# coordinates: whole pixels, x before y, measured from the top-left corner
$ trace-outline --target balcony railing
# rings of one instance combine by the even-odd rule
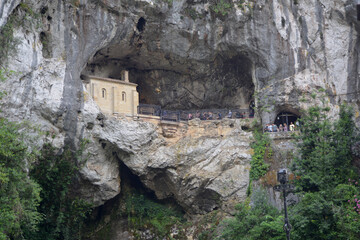
[[[138,114],[150,115],[155,116],[160,116],[161,114],[161,106],[157,105],[145,104],[139,104],[138,109]]]
[[[169,121],[173,121],[177,122],[181,120],[186,121],[198,118],[201,120],[218,120],[226,118],[230,119],[253,118],[254,116],[254,109],[212,109],[190,110],[165,110],[160,108],[162,107],[157,105],[143,104],[138,105],[138,114],[150,115],[155,116],[160,116],[161,120]]]

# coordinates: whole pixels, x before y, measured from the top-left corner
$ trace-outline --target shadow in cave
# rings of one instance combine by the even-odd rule
[[[300,117],[297,115],[293,113],[289,112],[280,112],[277,116],[274,122],[278,127],[281,123],[283,126],[285,122],[289,127],[291,123],[295,123]]]
[[[141,52],[135,50],[123,49],[119,45],[115,45],[104,48],[98,51],[88,64],[82,73],[84,75],[92,75],[106,78],[121,79],[121,70],[128,70],[130,82],[137,84],[137,90],[139,94],[139,104],[146,104],[159,105],[162,109],[175,110],[229,109],[247,109],[253,98],[255,88],[252,74],[253,66],[253,62],[248,55],[250,54],[241,52],[235,53],[228,50],[217,54],[207,61],[185,60],[180,57],[170,54],[160,54],[155,50],[150,54],[148,53],[143,56]],[[139,19],[138,26],[142,31],[145,24],[146,20]]]
[[[113,198],[109,200],[104,204],[94,209],[91,214],[86,224],[86,229],[94,229],[94,227],[102,223],[104,223],[105,219],[111,219],[108,224],[111,224],[112,221],[116,221],[121,222],[122,228],[126,230],[128,225],[128,216],[126,211],[127,203],[132,200],[129,200],[129,196],[140,196],[141,201],[143,199],[171,208],[183,216],[185,212],[180,205],[179,206],[173,198],[169,198],[161,200],[157,199],[154,192],[143,185],[139,177],[132,173],[131,171],[123,162],[119,161],[120,163],[121,186],[121,190],[120,194]],[[117,225],[114,222],[113,225]]]

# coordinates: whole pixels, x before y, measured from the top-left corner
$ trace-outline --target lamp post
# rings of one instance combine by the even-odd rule
[[[279,183],[280,181],[280,185],[278,185],[274,186],[274,190],[277,191],[282,191],[284,199],[284,211],[285,217],[284,222],[284,231],[286,232],[287,240],[290,240],[290,236],[291,226],[288,219],[287,206],[286,197],[287,193],[293,190],[293,185],[289,184],[288,183],[288,178],[286,169],[280,169],[277,174],[277,179]]]

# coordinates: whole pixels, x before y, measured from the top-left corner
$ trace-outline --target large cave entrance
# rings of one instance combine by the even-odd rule
[[[205,72],[200,73],[189,71],[184,72],[177,69],[161,69],[161,66],[144,67],[138,62],[128,57],[102,62],[90,62],[82,74],[93,75],[108,78],[121,79],[121,71],[125,69],[129,70],[129,81],[138,84],[137,90],[139,94],[139,100],[140,104],[152,104],[161,106],[162,109],[179,110],[210,109],[220,109],[224,108],[231,109],[249,109],[250,104],[253,102],[254,86],[251,73],[251,62],[244,56],[239,55],[227,59],[224,57],[217,57],[215,61],[208,66]]]
[[[82,75],[92,75],[107,78],[121,79],[121,73],[124,69],[129,71],[129,81],[138,85],[137,90],[139,94],[139,103],[158,105],[163,109],[174,110],[220,109],[248,109],[254,99],[253,63],[248,52],[234,49],[214,52],[201,46],[192,50],[197,55],[190,58],[191,53],[176,53],[176,48],[164,51],[156,41],[146,43],[143,36],[134,34],[131,45],[122,44],[112,45],[99,50],[83,70]],[[139,27],[145,32],[143,28],[147,22],[143,19]],[[203,55],[208,55],[200,60],[195,58]]]

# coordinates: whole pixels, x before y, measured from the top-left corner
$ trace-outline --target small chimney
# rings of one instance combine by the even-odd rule
[[[123,70],[121,73],[121,80],[126,81],[124,82],[129,82],[129,72],[127,70]]]

